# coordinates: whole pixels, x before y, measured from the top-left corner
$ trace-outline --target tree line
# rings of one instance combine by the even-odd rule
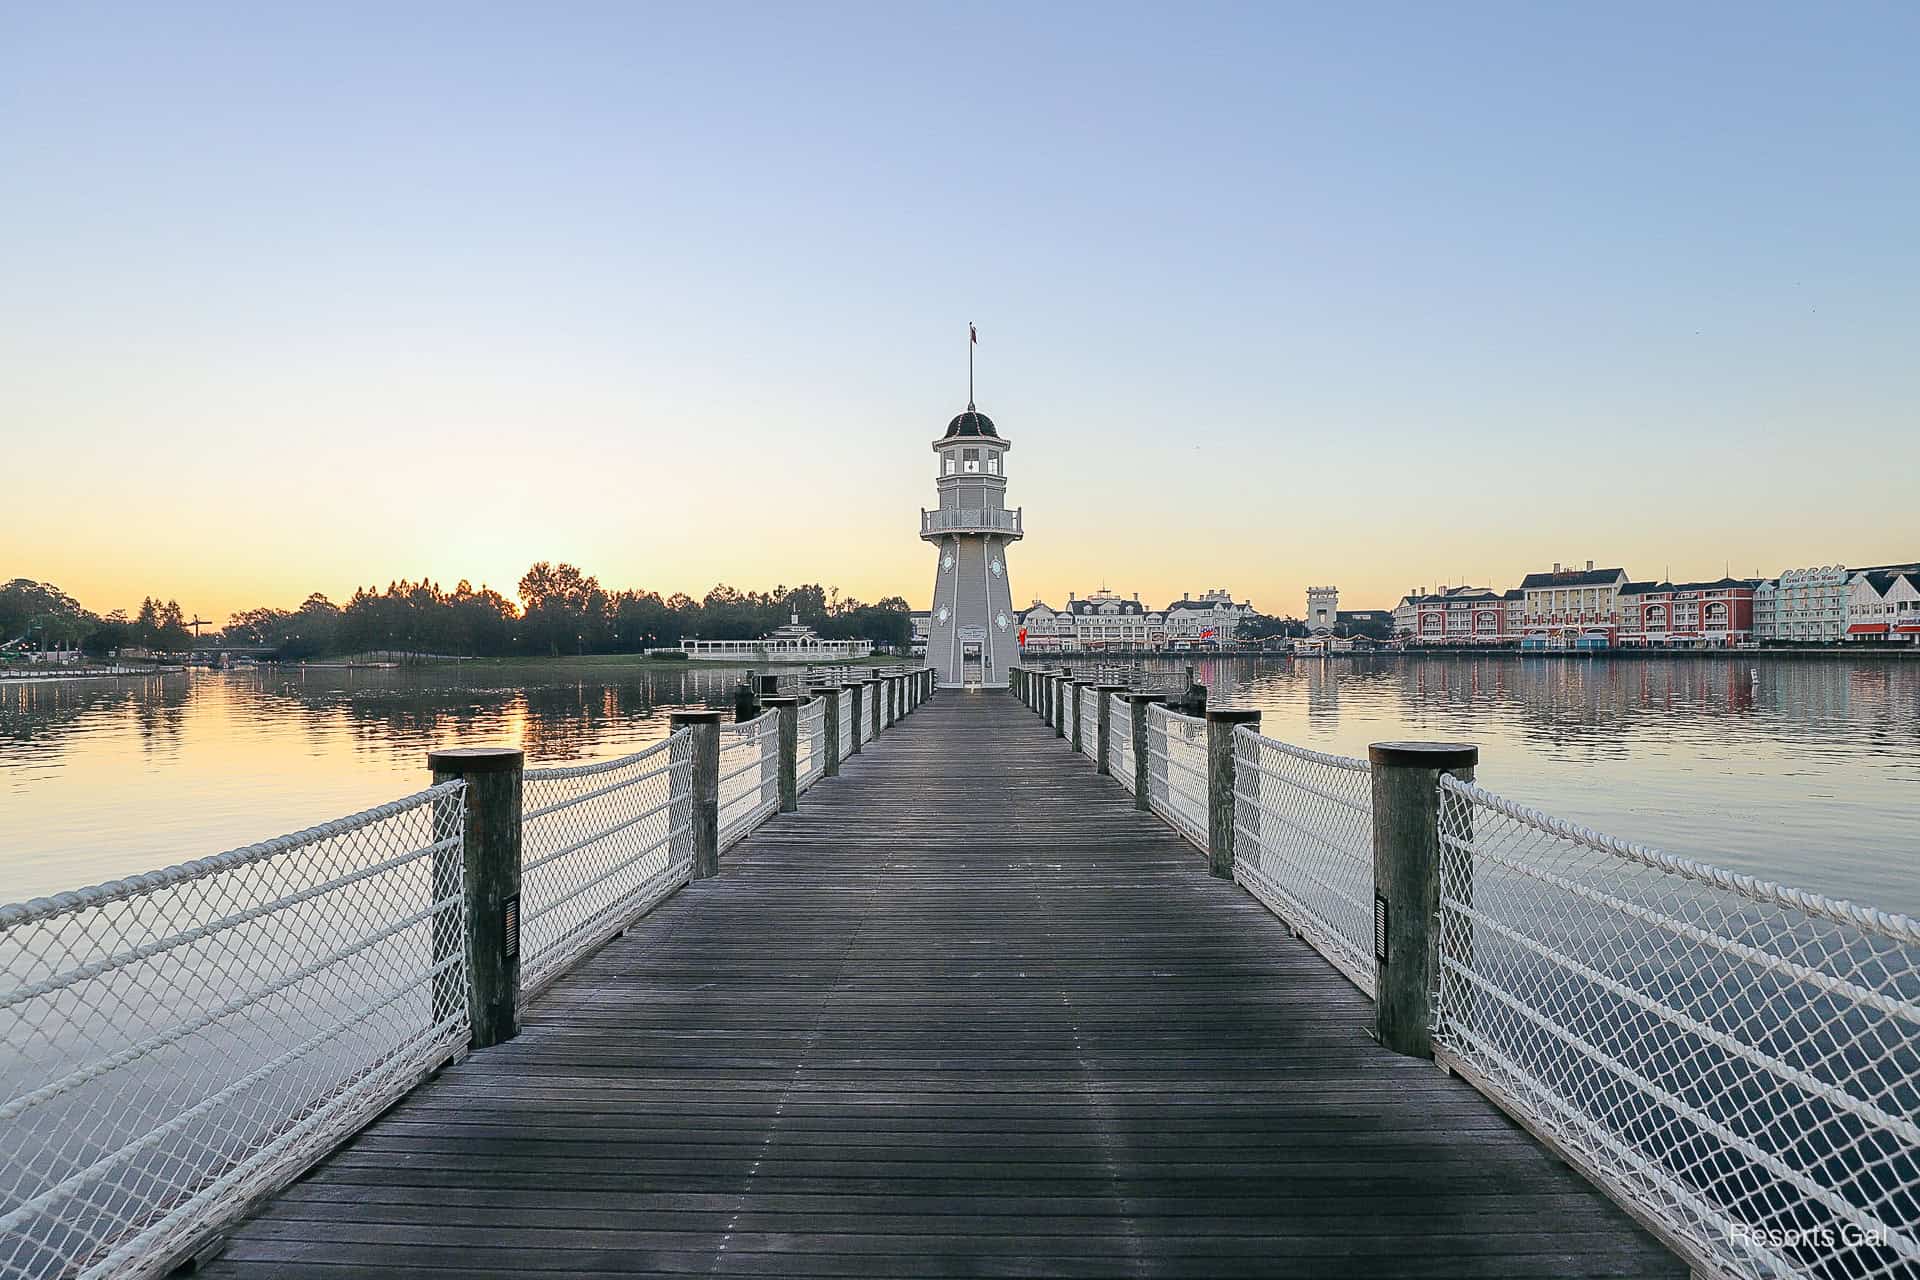
[[[542,561],[532,565],[518,583],[517,601],[462,580],[449,592],[427,579],[357,589],[344,605],[316,592],[293,610],[262,606],[233,614],[216,638],[229,644],[268,649],[278,658],[294,660],[387,650],[454,656],[560,655],[626,653],[676,645],[684,638],[744,640],[761,637],[795,616],[829,639],[867,639],[877,646],[904,648],[912,636],[909,605],[897,595],[869,604],[818,584],[743,592],[721,583],[700,598],[640,590],[610,590],[575,566]],[[78,647],[99,657],[130,646],[168,653],[185,652],[196,641],[177,602],[148,597],[135,615],[92,613],[54,585],[18,578],[0,588],[0,644],[23,641],[35,648]]]

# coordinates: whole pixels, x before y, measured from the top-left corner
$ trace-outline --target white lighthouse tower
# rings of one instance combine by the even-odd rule
[[[921,538],[935,545],[938,555],[929,623],[927,659],[942,687],[1006,687],[1018,654],[1016,615],[1012,607],[1007,548],[1022,537],[1021,511],[1005,508],[1006,456],[1011,443],[1000,437],[993,422],[970,403],[966,411],[955,417],[932,447],[938,458],[938,508],[922,511]]]

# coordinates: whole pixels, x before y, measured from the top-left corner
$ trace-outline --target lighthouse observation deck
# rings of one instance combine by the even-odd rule
[[[935,542],[948,534],[981,533],[998,534],[1008,540],[1016,540],[1023,537],[1021,508],[1008,509],[997,507],[977,508],[954,508],[922,509],[921,538]]]

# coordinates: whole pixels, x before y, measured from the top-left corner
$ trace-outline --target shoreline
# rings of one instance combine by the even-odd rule
[[[1275,651],[1154,651],[1132,650],[1056,651],[1022,656],[1022,665],[1075,661],[1089,662],[1154,660],[1172,663],[1291,659],[1303,661],[1456,657],[1593,661],[1620,658],[1631,660],[1680,659],[1748,660],[1757,658],[1823,661],[1866,659],[1891,662],[1920,661],[1920,646],[1896,646],[1742,649],[1659,648],[1651,647],[1613,648],[1594,651],[1560,650],[1521,650],[1513,647],[1445,646],[1371,649],[1340,653],[1298,654]]]

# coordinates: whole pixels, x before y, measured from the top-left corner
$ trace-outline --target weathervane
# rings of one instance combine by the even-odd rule
[[[968,408],[970,412],[975,410],[974,393],[974,349],[977,345],[977,330],[971,321],[969,327],[969,397]]]

